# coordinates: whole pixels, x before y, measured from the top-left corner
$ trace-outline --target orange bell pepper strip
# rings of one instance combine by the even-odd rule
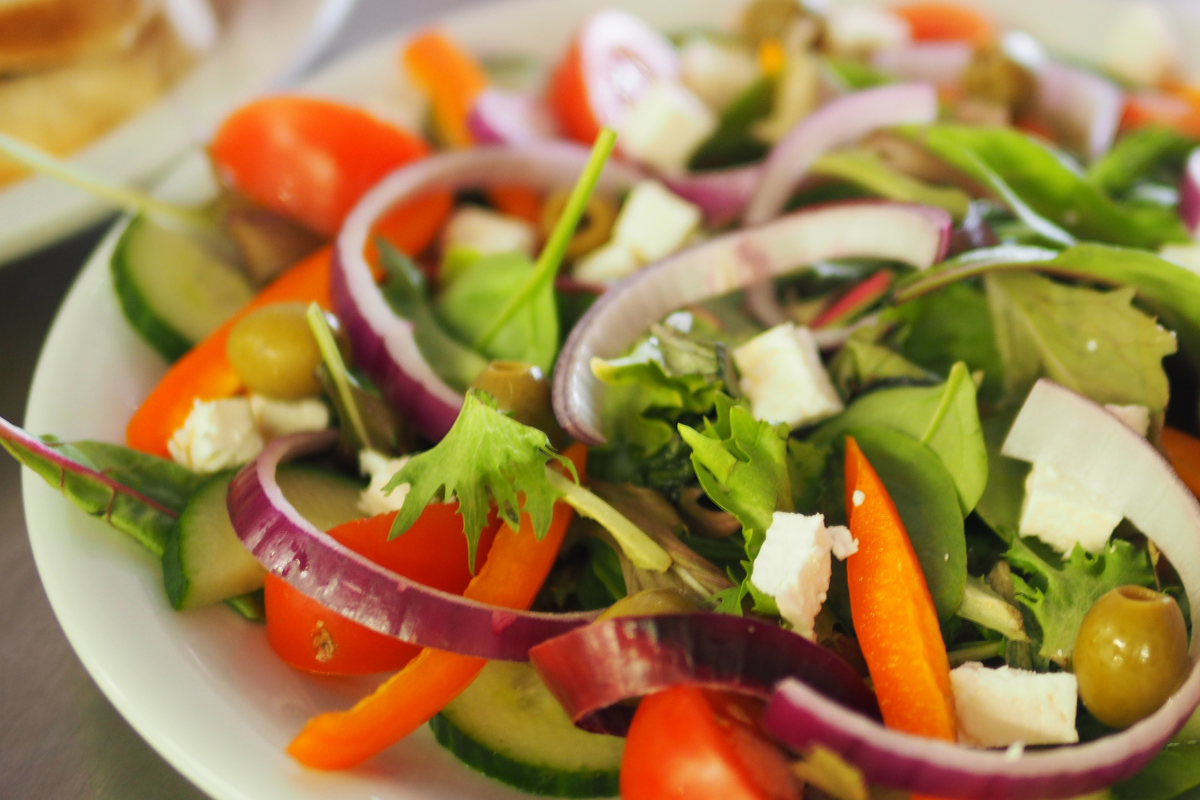
[[[427,30],[412,38],[402,51],[402,64],[413,83],[430,97],[434,124],[440,138],[451,147],[469,147],[475,142],[467,123],[475,99],[488,83],[487,75],[475,58],[437,30]]]
[[[1200,440],[1171,427],[1164,427],[1161,438],[1163,451],[1171,465],[1179,477],[1196,496],[1200,498]]]
[[[858,552],[846,560],[852,616],[856,635],[872,679],[885,725],[911,734],[955,742],[957,729],[947,655],[934,606],[922,569],[895,506],[883,484],[853,438],[847,436],[845,463],[846,508],[851,532],[858,541]]]
[[[485,195],[490,203],[501,213],[521,219],[536,225],[540,223],[542,202],[540,193],[536,190],[525,186],[517,185],[497,185],[485,190]]]
[[[601,127],[591,107],[583,66],[581,48],[577,40],[572,42],[563,60],[559,63],[551,77],[547,92],[548,103],[564,134],[575,141],[591,144],[599,133]]]
[[[469,686],[486,663],[485,659],[427,648],[408,665],[348,711],[324,713],[312,719],[286,749],[291,756],[305,766],[327,770],[347,769],[359,765],[412,733]],[[563,502],[557,502],[548,532],[540,541],[536,538],[528,515],[522,515],[518,533],[502,525],[496,535],[484,567],[465,589],[464,598],[507,608],[526,609],[532,604],[555,560],[574,511]],[[576,443],[563,452],[580,469],[586,459],[586,448]]]
[[[1178,85],[1162,91],[1148,91],[1128,95],[1121,122],[1121,130],[1132,130],[1152,126],[1167,127],[1188,135],[1200,137],[1200,88]]]
[[[196,400],[208,401],[233,396],[243,388],[226,355],[227,340],[234,324],[255,309],[278,302],[317,302],[327,310],[330,306],[331,248],[323,247],[287,270],[230,319],[176,362],[133,415],[126,429],[126,441],[129,448],[170,459],[167,443],[176,430],[184,423]]]
[[[929,2],[916,2],[893,7],[890,10],[908,22],[913,41],[964,41],[979,46],[996,38],[996,29],[991,19],[975,10],[957,3],[933,0]]]

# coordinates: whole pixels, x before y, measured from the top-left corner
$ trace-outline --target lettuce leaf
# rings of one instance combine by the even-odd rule
[[[1028,609],[1040,627],[1041,637],[1039,656],[1064,666],[1069,663],[1079,628],[1085,615],[1097,599],[1109,591],[1123,585],[1155,586],[1154,573],[1147,552],[1122,539],[1114,539],[1101,554],[1091,555],[1077,545],[1061,564],[1055,564],[1053,556],[1040,554],[1023,539],[1015,537],[1005,557],[1012,567],[1026,573],[1027,580],[1014,573],[1012,577],[1017,601]]]
[[[1167,163],[1178,171],[1189,152],[1199,144],[1195,139],[1169,128],[1161,127],[1147,127],[1127,133],[1118,140],[1114,147],[1092,165],[1087,172],[1087,181],[1110,195],[1122,194],[1132,188],[1139,180],[1147,177],[1158,167]]]
[[[1064,285],[1030,272],[992,273],[984,278],[996,334],[996,342],[1003,362],[1006,395],[1013,400],[1022,399],[1038,378],[1045,376],[1100,403],[1145,405],[1154,416],[1165,410],[1170,389],[1161,360],[1176,351],[1175,336],[1131,304],[1136,290],[1130,286],[1108,292]]]
[[[830,364],[830,377],[844,399],[855,395],[876,384],[894,380],[928,381],[932,378],[928,372],[888,347],[851,337],[843,346]]]

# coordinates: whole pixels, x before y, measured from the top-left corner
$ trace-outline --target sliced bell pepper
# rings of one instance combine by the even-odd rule
[[[475,141],[468,125],[468,119],[476,97],[488,84],[488,76],[472,55],[461,48],[445,35],[435,30],[428,30],[417,35],[409,41],[402,52],[403,67],[413,82],[429,96],[435,129],[439,138],[452,147],[470,147]]]

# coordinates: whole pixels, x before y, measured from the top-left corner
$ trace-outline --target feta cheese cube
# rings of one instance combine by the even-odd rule
[[[370,476],[369,486],[360,493],[359,508],[370,517],[399,510],[402,506],[410,487],[407,483],[401,484],[388,493],[383,490],[394,476],[409,460],[408,456],[392,458],[373,450],[362,450],[359,455],[359,466],[361,474]]]
[[[977,662],[968,662],[951,671],[950,675],[956,710],[960,743],[979,747],[1009,747],[1015,745],[1074,744],[1078,739],[1075,723],[1077,703],[1077,680],[1072,673],[1040,673],[1006,667],[990,669]]]
[[[216,472],[246,463],[254,459],[265,445],[254,419],[249,400],[245,396],[211,401],[195,400],[193,407],[185,421],[168,442],[168,451],[174,461],[197,472]]]
[[[1075,480],[1060,473],[1049,464],[1035,463],[1026,481],[1026,491],[1019,523],[1019,531],[1022,536],[1035,536],[1059,552],[1068,554],[1078,542],[1087,552],[1098,553],[1104,549],[1112,532],[1122,519],[1122,515],[1108,508],[1103,499]]]
[[[626,199],[615,221],[611,241],[581,258],[575,265],[573,274],[578,280],[604,282],[617,280],[631,274],[647,264],[667,256],[683,247],[699,228],[703,216],[699,207],[678,197],[657,181],[643,181],[634,186]]]
[[[330,416],[328,408],[319,398],[307,398],[299,400],[279,400],[251,393],[249,400],[251,411],[260,433],[265,440],[296,433],[325,430],[330,424]]]
[[[713,110],[720,112],[758,78],[760,73],[754,54],[744,47],[731,46],[716,42],[706,36],[695,36],[686,41],[680,51],[680,78],[683,83]]]
[[[809,329],[785,323],[765,332],[732,351],[733,360],[741,376],[740,387],[751,403],[751,412],[756,419],[774,422],[784,422],[794,429],[826,418],[842,411],[844,407],[821,361],[816,343]]]
[[[1150,417],[1148,408],[1141,405],[1126,405],[1106,404],[1105,408],[1127,426],[1143,437],[1147,436],[1150,423]]]
[[[1170,20],[1156,2],[1136,2],[1124,4],[1109,32],[1103,66],[1116,77],[1135,86],[1148,87],[1158,85],[1177,70],[1180,58],[1180,46]]]
[[[537,232],[533,225],[524,220],[472,205],[465,205],[454,212],[443,231],[442,244],[443,253],[456,246],[469,248],[482,255],[516,252],[532,257],[537,243]]]
[[[774,598],[782,616],[802,635],[813,638],[815,619],[826,599],[831,575],[831,551],[843,559],[857,551],[857,543],[843,526],[825,527],[823,514],[808,516],[785,512],[775,512],[763,545],[752,566],[751,581],[755,587]]]
[[[572,270],[573,275],[578,281],[601,283],[612,282],[625,277],[637,271],[644,264],[631,246],[614,240],[592,251],[577,261]]]
[[[716,129],[717,120],[712,111],[694,94],[681,84],[664,80],[653,83],[628,111],[620,124],[619,143],[621,150],[632,158],[658,170],[666,172],[683,172],[693,151]]]
[[[906,21],[894,13],[883,8],[860,6],[850,6],[831,10],[826,19],[826,41],[829,48],[837,53],[849,55],[859,55],[879,50],[898,48],[909,44],[911,40],[910,27]]]

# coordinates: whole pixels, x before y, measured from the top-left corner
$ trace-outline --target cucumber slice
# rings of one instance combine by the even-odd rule
[[[180,610],[202,606],[239,596],[263,587],[264,571],[258,561],[242,544],[233,529],[226,506],[228,487],[237,471],[231,470],[216,474],[193,494],[168,537],[163,557],[164,584],[173,607]],[[278,471],[278,481],[284,494],[304,517],[323,530],[363,516],[358,506],[360,485],[344,476],[303,466],[285,465]]]
[[[195,239],[183,233],[156,225],[142,217],[136,217],[125,229],[112,257],[111,266],[114,287],[125,316],[137,333],[167,360],[174,361],[226,321],[253,297],[254,291],[249,281],[239,269],[217,257]]]
[[[531,793],[561,797],[607,797],[617,795],[624,738],[589,733],[575,727],[530,664],[493,661],[487,664],[473,683],[429,723],[439,743],[467,765],[499,781]]]

